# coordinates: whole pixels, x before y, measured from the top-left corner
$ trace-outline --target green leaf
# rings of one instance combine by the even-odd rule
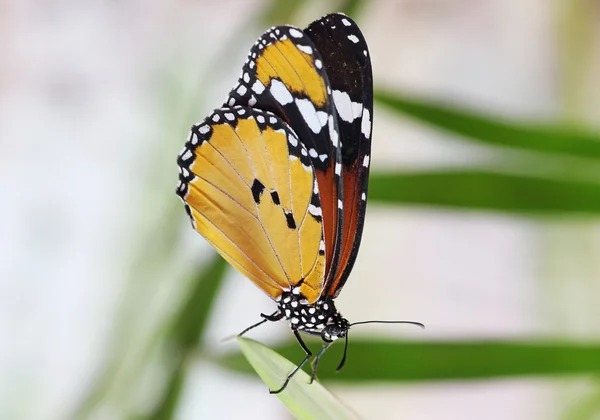
[[[567,156],[600,159],[600,134],[580,129],[548,125],[511,122],[460,109],[456,107],[413,98],[400,94],[394,94],[379,90],[375,94],[376,103],[392,111],[406,115],[432,126],[475,141],[496,146],[505,146],[541,152],[558,154]]]
[[[187,299],[183,304],[170,330],[171,338],[176,347],[182,350],[194,349],[201,338],[211,312],[217,294],[222,284],[227,269],[230,265],[220,256],[216,254],[212,260],[204,267],[195,274],[196,279],[192,282],[193,287],[189,294]]]
[[[224,278],[228,264],[221,256],[215,254],[211,262],[195,275],[196,279],[192,282],[193,286],[187,299],[182,306],[169,332],[168,346],[172,353],[171,361],[174,366],[169,376],[164,390],[152,412],[146,418],[150,420],[158,419],[167,420],[172,418],[178,405],[187,371],[187,361],[198,346],[201,339],[216,297]]]
[[[429,381],[485,379],[545,375],[583,375],[600,373],[600,343],[547,342],[543,341],[446,341],[422,342],[351,338],[348,350],[348,358],[345,366],[341,372],[336,373],[335,369],[342,357],[343,343],[333,346],[320,361],[318,374],[320,379],[357,383],[389,381],[401,382],[406,381]],[[247,372],[251,371],[240,353],[226,356],[219,360],[220,365],[239,372]],[[273,349],[292,360],[298,361],[302,360],[302,352],[296,342],[288,342]],[[278,376],[280,383],[283,376]]]
[[[176,367],[176,369],[170,374],[169,379],[161,399],[155,408],[154,412],[147,417],[148,420],[167,420],[173,418],[177,409],[181,392],[183,388],[187,371],[185,362]]]
[[[327,418],[344,419],[356,419],[356,415],[346,407],[334,396],[316,381],[309,385],[310,376],[300,370],[291,380],[286,389],[276,395],[291,413],[298,419],[323,419]],[[288,374],[294,369],[295,365],[269,348],[254,340],[238,337],[242,352],[256,372],[270,389],[278,389],[283,383]]]
[[[600,184],[585,181],[569,180],[491,172],[484,170],[471,169],[467,170],[445,170],[425,172],[372,173],[369,186],[369,202],[421,205],[451,208],[460,208],[528,214],[533,215],[562,216],[592,216],[596,217],[600,215]]]

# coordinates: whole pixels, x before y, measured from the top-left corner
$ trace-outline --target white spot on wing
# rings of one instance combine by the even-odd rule
[[[354,43],[358,43],[359,41],[359,39],[354,35],[348,35],[348,37],[347,38]]]
[[[232,121],[236,118],[235,117],[232,113],[226,113],[224,114],[226,118],[227,119],[230,121]]]
[[[218,122],[220,119],[219,115],[217,114],[215,114],[212,119],[214,122]]]
[[[322,209],[311,204],[310,203],[308,210],[312,215],[317,216],[322,216]]]
[[[247,88],[243,85],[240,85],[237,90],[237,93],[241,96],[242,96],[247,92]]]
[[[370,114],[369,110],[365,108],[363,113],[361,127],[361,131],[366,138],[368,139],[370,138],[371,130],[371,125]]]
[[[334,147],[338,147],[339,140],[339,136],[335,126],[333,118],[330,114],[329,119],[329,126],[330,138],[332,143]]]
[[[352,111],[355,119],[361,116],[362,116],[363,108],[362,104],[357,102],[353,102],[351,103]]]
[[[322,111],[317,111],[317,115],[320,121],[322,127],[326,125],[328,120],[328,115],[326,112]]]
[[[309,128],[317,135],[321,130],[321,124],[318,117],[314,106],[310,100],[306,99],[296,99],[295,102],[298,108]]]
[[[265,123],[265,119],[262,115],[258,115],[256,118],[257,121],[262,124]]]
[[[303,37],[303,33],[300,31],[294,28],[290,28],[289,31],[289,33],[292,37],[297,38],[301,38]]]
[[[313,51],[311,47],[309,46],[301,45],[297,45],[297,48],[301,51],[307,54],[312,55]]]
[[[351,24],[345,17],[343,20],[342,18],[342,23],[346,26],[351,26]]]
[[[312,158],[316,158],[318,155],[318,154],[314,148],[312,148],[309,150],[309,154]]]
[[[291,135],[289,135],[288,138],[289,143],[294,147],[296,147],[298,145],[298,141],[295,136]]]
[[[258,95],[259,95],[264,91],[265,87],[260,80],[256,80],[252,86],[252,90]]]
[[[364,202],[366,199],[366,194],[363,192],[361,196],[361,198]]]
[[[293,100],[293,98],[286,86],[280,81],[274,78],[271,83],[270,91],[272,95],[281,105],[285,105],[291,103]]]
[[[335,174],[339,176],[341,173],[341,165],[338,161],[338,163],[336,163],[335,168]]]
[[[364,167],[368,167],[369,166],[369,162],[370,160],[369,155],[365,155],[363,161],[363,165]]]
[[[354,120],[362,115],[362,104],[357,102],[352,102],[349,95],[345,92],[337,90],[333,90],[333,94],[332,94],[336,108],[340,117],[344,121],[349,122],[353,122]]]
[[[201,133],[199,134],[203,134],[203,135],[209,132],[210,131],[210,127],[207,125],[201,125],[198,130]]]
[[[323,68],[322,67],[322,61],[318,59],[316,59],[315,62],[315,66],[319,69]]]

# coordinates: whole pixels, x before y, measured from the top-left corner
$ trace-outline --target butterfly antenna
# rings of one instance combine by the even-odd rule
[[[374,320],[371,320],[367,321],[361,321],[350,324],[350,327],[355,325],[364,324],[378,323],[381,324],[409,324],[418,326],[424,329],[425,325],[419,322],[413,321],[390,321]]]

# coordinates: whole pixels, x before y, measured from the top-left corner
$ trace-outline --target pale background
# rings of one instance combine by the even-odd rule
[[[64,1],[0,0],[0,353],[0,419],[63,419],[72,417],[110,359],[118,358],[126,365],[155,349],[151,345],[164,327],[164,318],[187,290],[186,275],[211,254],[203,239],[193,232],[174,193],[177,176],[175,159],[186,138],[188,127],[220,105],[235,82],[249,46],[265,28],[256,23],[267,1]],[[541,220],[416,208],[399,210],[370,207],[360,254],[352,277],[339,299],[338,307],[349,320],[404,318],[423,321],[428,329],[376,326],[361,331],[415,338],[552,337],[597,339],[600,334],[600,225],[588,222]],[[518,119],[555,119],[600,124],[600,3],[534,0],[381,0],[369,2],[357,19],[370,46],[376,84],[443,100]],[[598,383],[587,380],[515,380],[354,388],[332,386],[333,391],[366,419],[566,419],[578,402],[600,394]],[[408,119],[400,121],[375,108],[372,168],[420,168],[479,163],[493,164],[494,157],[484,149],[426,128]],[[269,396],[262,382],[225,372],[198,359],[186,384],[178,419],[279,419],[288,416],[278,400]],[[224,350],[219,340],[246,327],[274,305],[249,282],[232,273],[216,307],[206,340],[216,353]],[[143,365],[136,376],[125,368],[118,375],[135,377],[132,383],[111,391],[91,418],[107,419],[144,414],[152,404],[156,379],[162,376],[159,354],[154,365]],[[289,333],[285,325],[269,325],[252,336],[270,343]],[[318,2],[307,2],[296,23],[305,24],[327,12]],[[586,19],[574,26],[565,24],[580,9]],[[584,39],[589,48],[582,52],[571,47]],[[348,363],[369,363],[350,358]]]

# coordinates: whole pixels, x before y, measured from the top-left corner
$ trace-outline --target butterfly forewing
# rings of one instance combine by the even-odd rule
[[[177,191],[183,200],[193,225],[220,254],[270,296],[276,298],[304,279],[300,290],[310,302],[316,301],[321,293],[325,274],[325,250],[318,184],[307,150],[287,124],[272,113],[247,107],[238,106],[217,110],[202,123],[194,126],[189,139],[179,156],[180,181]]]
[[[338,265],[342,239],[343,199],[343,189],[341,185],[341,151],[339,145],[338,121],[332,101],[331,91],[324,67],[323,60],[313,42],[300,29],[290,26],[277,26],[264,33],[252,47],[237,86],[232,90],[226,104],[230,106],[237,104],[241,104],[271,111],[287,122],[304,145],[314,168],[320,190],[321,203],[327,259],[326,264],[328,277],[333,278]]]
[[[324,295],[337,296],[351,272],[358,253],[363,228],[366,205],[370,158],[373,108],[373,93],[372,71],[367,44],[359,28],[353,20],[342,14],[330,14],[310,24],[305,33],[311,39],[321,55],[331,88],[333,101],[337,112],[339,133],[341,142],[344,208],[343,231],[339,264],[340,269],[334,278],[329,278],[324,291]]]

